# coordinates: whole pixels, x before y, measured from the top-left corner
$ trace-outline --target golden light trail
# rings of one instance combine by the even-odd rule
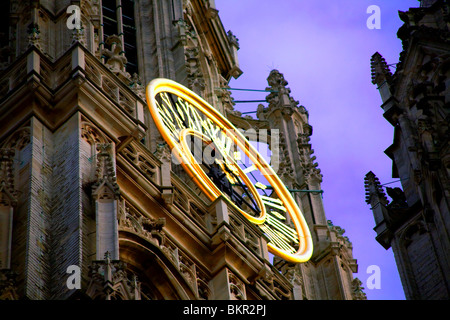
[[[232,143],[242,150],[253,164],[250,168],[242,170],[236,165],[239,171],[239,178],[243,180],[256,200],[261,211],[260,217],[255,217],[242,210],[239,210],[249,221],[259,226],[264,233],[269,237],[268,250],[272,253],[288,261],[297,263],[309,261],[313,251],[313,244],[309,228],[297,204],[281,180],[271,167],[242,134],[230,122],[198,95],[181,85],[171,80],[165,79],[155,79],[147,85],[146,96],[149,109],[157,128],[175,155],[179,157],[184,168],[197,184],[202,191],[213,201],[222,194],[195,160],[187,145],[186,136],[195,135],[205,141],[215,142],[221,152],[226,153],[230,151],[229,147]],[[246,174],[254,170],[259,170],[271,186],[276,194],[276,198],[260,196]],[[283,223],[285,218],[281,212],[289,214],[294,229]],[[179,98],[175,103],[171,101],[168,94],[173,94]],[[227,165],[235,163],[231,155],[227,160]],[[162,99],[160,104],[155,98],[159,95]],[[294,248],[290,243],[298,244],[298,248]],[[236,206],[231,200],[232,205]]]

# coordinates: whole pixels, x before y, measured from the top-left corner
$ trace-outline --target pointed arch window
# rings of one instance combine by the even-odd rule
[[[122,51],[124,52],[127,59],[126,71],[132,75],[138,72],[137,45],[135,19],[135,13],[134,0],[102,0],[102,14],[103,42],[110,36],[114,34],[119,36],[122,41]]]

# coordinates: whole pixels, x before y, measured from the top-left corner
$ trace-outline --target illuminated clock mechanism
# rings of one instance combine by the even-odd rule
[[[235,209],[252,223],[258,226],[269,239],[268,248],[271,253],[291,262],[305,262],[312,256],[312,241],[309,229],[300,210],[287,189],[271,167],[242,134],[216,110],[196,94],[179,84],[168,79],[154,79],[147,87],[147,100],[151,114],[162,136],[171,149],[175,158],[209,199],[213,201],[223,195]]]

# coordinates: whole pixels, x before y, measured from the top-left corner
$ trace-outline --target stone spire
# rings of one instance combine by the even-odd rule
[[[371,57],[371,67],[372,83],[378,86],[379,91],[383,102],[386,102],[392,96],[392,92],[391,88],[393,81],[393,76],[384,58],[377,52]]]
[[[92,189],[92,193],[95,198],[111,198],[118,199],[120,195],[120,189],[117,183],[117,179],[115,173],[115,168],[113,156],[114,151],[112,144],[96,144],[99,151],[97,155],[97,164],[96,173],[97,181],[93,184]]]
[[[288,83],[285,79],[283,74],[278,71],[279,70],[273,69],[270,73],[267,79],[269,86],[266,90],[272,92],[265,99],[269,102],[269,109],[272,107],[298,107],[298,101],[296,101],[290,96],[291,90],[287,87]]]
[[[383,188],[378,179],[372,171],[367,173],[365,178],[366,202],[371,205],[371,209],[373,213],[376,225],[374,229],[377,233],[377,241],[386,249],[390,248],[390,242],[392,237],[389,231],[390,219],[389,212],[387,207],[389,203],[383,190]]]
[[[368,204],[376,205],[374,204],[380,203],[386,206],[389,202],[387,199],[379,180],[376,176],[372,171],[371,171],[366,174],[365,180],[366,200]]]
[[[380,86],[385,82],[391,83],[392,79],[392,74],[386,62],[386,61],[380,53],[377,52],[372,56],[371,61],[371,65],[372,83],[377,85]]]
[[[316,161],[310,140],[313,131],[306,108],[293,98],[284,75],[277,70],[272,70],[267,80],[269,87],[265,89],[271,93],[265,98],[268,103],[267,107],[258,107],[257,117],[267,122],[273,136],[278,129],[279,135],[279,149],[280,161],[277,173],[286,186],[291,190],[293,197],[303,212],[312,234],[314,245],[314,253],[309,264],[284,265],[282,273],[288,275],[293,287],[295,298],[301,298],[314,295],[317,299],[321,295],[317,291],[326,292],[335,292],[338,299],[363,299],[362,289],[347,276],[348,272],[357,272],[357,264],[352,253],[352,244],[344,234],[345,230],[328,222],[326,216],[321,195],[322,191],[321,183],[323,177]],[[312,285],[307,278],[316,273],[331,275],[324,282],[319,281]],[[316,290],[316,294],[311,292]]]
[[[277,70],[272,70],[267,78],[268,86],[266,90],[271,93],[265,98],[268,103],[268,108],[259,107],[257,115],[260,120],[266,120],[270,122],[270,128],[274,130],[278,129],[280,134],[279,152],[281,156],[277,173],[288,186],[293,187],[295,183],[300,185],[306,182],[312,173],[316,173],[320,181],[321,179],[320,171],[316,168],[318,165],[312,162],[316,158],[311,156],[312,151],[308,142],[308,138],[312,133],[312,128],[308,122],[308,113],[305,107],[301,105],[290,95],[291,91],[287,86],[288,82],[285,80],[284,75]],[[295,135],[298,139],[292,139]]]
[[[313,129],[308,120],[309,117],[307,109],[291,96],[291,89],[287,87],[288,83],[283,74],[276,70],[272,70],[267,79],[269,87],[265,89],[271,93],[265,98],[268,103],[268,108],[259,107],[257,115],[259,119],[268,121],[271,129],[271,135],[278,129],[279,135],[278,155],[280,155],[278,165],[274,165],[273,168],[277,168],[277,173],[288,188],[296,190],[317,190],[317,193],[307,193],[311,198],[311,216],[305,218],[312,224],[314,223],[326,225],[326,220],[322,200],[320,195],[321,189],[322,176],[321,171],[318,167],[310,141]],[[304,195],[304,192],[297,192],[295,196],[299,202]]]

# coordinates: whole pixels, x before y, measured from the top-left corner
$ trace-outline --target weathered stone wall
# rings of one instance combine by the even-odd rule
[[[52,142],[53,150],[51,166],[51,187],[49,188],[51,208],[50,215],[50,223],[49,234],[51,238],[49,242],[50,257],[50,261],[52,268],[51,294],[53,298],[63,298],[69,293],[65,283],[60,280],[67,276],[66,272],[69,265],[74,265],[81,266],[82,260],[82,230],[81,223],[82,217],[80,152],[79,115],[75,113],[66,123],[56,130],[52,137]]]
[[[14,229],[12,243],[12,268],[18,275],[18,281],[23,294],[31,299],[65,298],[68,292],[65,282],[60,280],[66,278],[66,270],[69,265],[82,265],[83,255],[86,260],[92,253],[92,245],[88,247],[89,241],[88,231],[92,232],[92,216],[83,213],[83,208],[88,214],[92,206],[91,201],[82,201],[82,185],[80,159],[80,125],[79,114],[74,114],[70,119],[54,132],[47,129],[45,125],[36,118],[31,118],[30,143],[17,152],[15,170],[16,188],[19,195],[17,205],[14,209]],[[83,241],[87,246],[82,246]]]

